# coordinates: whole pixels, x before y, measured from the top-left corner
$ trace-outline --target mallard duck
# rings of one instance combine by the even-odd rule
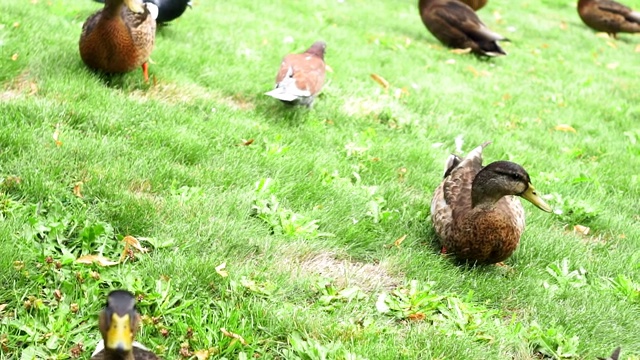
[[[109,293],[107,300],[106,306],[101,312],[99,318],[99,328],[103,339],[98,345],[96,349],[92,355],[91,360],[162,360],[157,355],[150,351],[141,344],[133,340],[137,329],[139,318],[138,314],[135,308],[135,298],[132,293],[124,290],[116,290]]]
[[[488,0],[459,0],[461,1],[468,5],[475,11],[479,10],[480,9],[486,5],[487,1]]]
[[[616,39],[618,32],[635,33],[640,32],[640,12],[637,12],[626,6],[611,0],[578,0],[578,12],[580,17],[585,24],[597,31],[605,32]]]
[[[490,143],[485,143],[474,149],[464,159],[452,154],[446,162],[444,179],[434,192],[431,207],[431,219],[436,232],[439,237],[443,252],[450,253],[459,259],[489,264],[501,262],[509,257],[516,249],[525,225],[524,209],[516,196],[522,197],[544,211],[550,212],[551,208],[537,195],[528,174],[522,166],[508,161],[497,161],[482,167],[482,150]]]
[[[84,23],[79,44],[81,58],[88,67],[108,73],[122,73],[131,71],[142,65],[144,80],[148,82],[148,68],[147,61],[153,49],[155,36],[157,9],[155,5],[143,4],[138,0],[106,0],[104,8],[91,15]]]
[[[163,24],[171,21],[181,16],[185,11],[187,7],[191,8],[191,1],[187,0],[142,0],[146,3],[151,3],[158,7],[158,14],[156,20],[157,24]],[[101,3],[105,3],[105,0],[94,0]]]
[[[450,48],[469,49],[474,53],[478,55],[489,56],[495,56],[506,55],[506,52],[498,45],[498,41],[509,41],[505,37],[492,31],[482,22],[474,11],[466,4],[457,0],[419,0],[419,8],[422,21],[429,31],[442,43]]]
[[[320,92],[325,81],[326,66],[324,61],[324,57],[326,46],[325,42],[317,41],[303,53],[286,55],[283,59],[276,77],[275,89],[264,94],[274,97],[286,103],[304,105],[311,107],[316,96]]]
[[[617,347],[613,352],[611,356],[607,358],[604,358],[598,357],[599,360],[618,360],[620,355],[621,349],[620,347]]]

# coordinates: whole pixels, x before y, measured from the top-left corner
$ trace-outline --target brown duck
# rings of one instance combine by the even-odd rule
[[[147,349],[139,343],[134,341],[134,336],[137,329],[139,317],[135,307],[135,298],[130,292],[123,290],[115,290],[108,294],[106,306],[99,315],[99,328],[103,339],[98,345],[96,349],[92,355],[91,360],[162,360],[157,355]]]
[[[474,11],[466,4],[457,0],[419,0],[419,8],[422,21],[429,31],[442,43],[450,48],[469,49],[477,55],[492,56],[506,55],[506,52],[498,45],[498,41],[509,41],[505,37],[492,31],[482,22]]]
[[[475,11],[479,10],[480,9],[486,5],[487,1],[488,0],[459,0],[461,1],[468,5],[470,7]]]
[[[578,0],[578,12],[580,17],[585,24],[597,31],[605,32],[616,39],[618,33],[622,32],[631,33],[635,33],[640,32],[640,12],[637,12],[626,6],[611,0]]]
[[[325,81],[326,67],[324,60],[326,45],[324,41],[317,41],[303,53],[286,55],[281,62],[276,78],[275,88],[265,94],[290,104],[298,104],[311,107],[317,94],[320,92]]]
[[[497,161],[482,167],[482,150],[489,142],[474,148],[464,159],[452,154],[447,160],[444,179],[435,191],[431,205],[431,219],[436,232],[439,237],[443,252],[450,253],[459,259],[488,264],[501,262],[509,257],[516,249],[525,225],[525,217],[524,210],[517,196],[529,201],[542,210],[550,213],[551,208],[537,195],[527,172],[518,164],[507,161]]]
[[[79,44],[81,58],[88,67],[108,73],[122,73],[131,71],[142,65],[144,79],[148,82],[148,68],[147,61],[153,49],[155,37],[157,8],[154,4],[144,4],[139,0],[106,0],[103,8],[92,15],[84,22]]]

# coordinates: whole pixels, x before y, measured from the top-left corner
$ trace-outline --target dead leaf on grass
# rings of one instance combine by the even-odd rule
[[[465,48],[463,49],[452,49],[448,51],[452,53],[458,55],[467,54],[471,52],[471,48]]]
[[[248,344],[247,342],[241,335],[227,331],[225,328],[220,328],[220,330],[223,334],[224,335],[231,338],[236,339],[243,345],[247,345]]]
[[[59,140],[60,132],[60,128],[61,124],[59,123],[58,122],[55,126],[55,129],[52,135],[52,137],[55,143],[55,145],[59,147],[62,146],[62,142]]]
[[[228,273],[226,269],[226,262],[224,262],[222,263],[216,267],[215,266],[215,271],[222,277],[228,277]]]
[[[426,317],[427,316],[423,313],[417,313],[413,314],[409,314],[407,318],[410,320],[415,321],[421,321],[425,319]]]
[[[582,225],[575,225],[574,228],[574,232],[584,236],[588,235],[590,231],[590,228]]]
[[[80,182],[76,182],[73,187],[73,194],[78,197],[81,198],[83,197],[82,193],[81,193],[83,182],[79,181]]]
[[[85,255],[80,257],[74,262],[84,264],[91,264],[95,263],[99,265],[104,267],[116,265],[119,263],[117,262],[111,261],[111,260],[101,255]]]
[[[382,87],[386,90],[388,90],[390,86],[390,83],[385,79],[381,76],[374,73],[373,73],[369,76]]]
[[[251,145],[254,141],[254,140],[252,137],[251,139],[245,140],[246,139],[241,139],[241,143],[238,145],[243,146],[247,146]]]
[[[567,124],[560,124],[558,125],[553,128],[557,131],[567,132],[571,132],[576,133],[576,129],[571,126]]]
[[[399,248],[402,242],[406,239],[407,235],[408,234],[406,234],[396,239],[392,245],[385,245],[385,247],[389,248],[394,247],[394,246]]]

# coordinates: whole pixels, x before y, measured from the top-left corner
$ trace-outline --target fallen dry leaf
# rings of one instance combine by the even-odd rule
[[[574,227],[574,231],[579,234],[585,236],[589,234],[590,230],[590,228],[582,225],[575,225]]]
[[[254,139],[252,138],[247,140],[243,139],[242,140],[242,141],[240,145],[244,146],[248,146],[252,144],[254,141]]]
[[[407,235],[406,233],[405,235],[404,235],[399,238],[395,240],[394,245],[394,246],[399,247],[404,240],[406,239]]]
[[[225,328],[220,328],[220,330],[223,334],[224,335],[231,338],[239,340],[240,343],[244,345],[246,345],[248,344],[244,338],[238,334],[227,331]]]
[[[606,44],[610,47],[616,49],[618,48],[617,44],[611,41],[607,41]]]
[[[616,69],[619,65],[619,63],[617,62],[612,62],[614,63],[610,63],[606,65],[607,68],[612,70]]]
[[[640,44],[639,44],[635,47],[634,51],[636,52],[640,52]]]
[[[197,350],[193,352],[193,356],[194,356],[199,360],[206,360],[209,358],[210,354],[208,349],[204,349],[200,350]]]
[[[567,124],[560,124],[556,126],[553,128],[557,131],[570,132],[576,133],[576,130],[571,126]]]
[[[107,258],[101,255],[85,255],[80,257],[74,262],[84,264],[91,264],[96,263],[100,266],[104,266],[102,267],[117,265],[118,263],[119,262],[114,262]]]
[[[143,253],[150,251],[148,249],[141,246],[139,240],[132,236],[128,235],[124,237],[122,241],[126,243],[125,244],[130,246]]]
[[[410,314],[408,317],[409,320],[416,321],[421,321],[425,319],[426,317],[424,313],[416,313],[414,314]]]
[[[379,75],[373,73],[369,76],[376,82],[386,90],[388,90],[390,86],[389,82],[385,79]]]
[[[74,184],[73,190],[73,194],[78,197],[82,198],[83,196],[81,192],[82,188],[83,182],[79,181]]]
[[[62,145],[62,143],[63,142],[59,141],[60,131],[60,123],[57,123],[55,127],[55,129],[52,135],[52,137],[55,143],[58,147]]]
[[[215,271],[222,277],[226,277],[228,276],[228,272],[226,270],[226,262],[224,262],[222,263],[216,267],[215,266]]]
[[[9,304],[0,304],[0,312],[2,312],[8,305]]]
[[[11,57],[12,61],[16,61],[17,60],[19,56],[18,53],[14,53]]]
[[[332,73],[335,71],[327,64],[325,64],[325,70],[328,72]]]
[[[130,248],[131,247],[139,251],[140,252],[144,253],[149,251],[148,249],[141,246],[139,240],[132,236],[128,235],[121,240],[125,243],[125,245],[120,258],[118,262],[122,262],[125,259],[127,255],[130,255],[132,259],[133,257],[134,259],[134,255]]]
[[[455,59],[449,59],[445,61],[445,64],[454,64],[456,63]]]
[[[568,27],[566,22],[562,21],[560,24],[560,26],[559,26],[561,30],[567,30]]]

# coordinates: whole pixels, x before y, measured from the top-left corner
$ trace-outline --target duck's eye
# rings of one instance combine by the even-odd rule
[[[512,173],[511,176],[514,180],[520,181],[522,178],[520,174],[516,173]]]

